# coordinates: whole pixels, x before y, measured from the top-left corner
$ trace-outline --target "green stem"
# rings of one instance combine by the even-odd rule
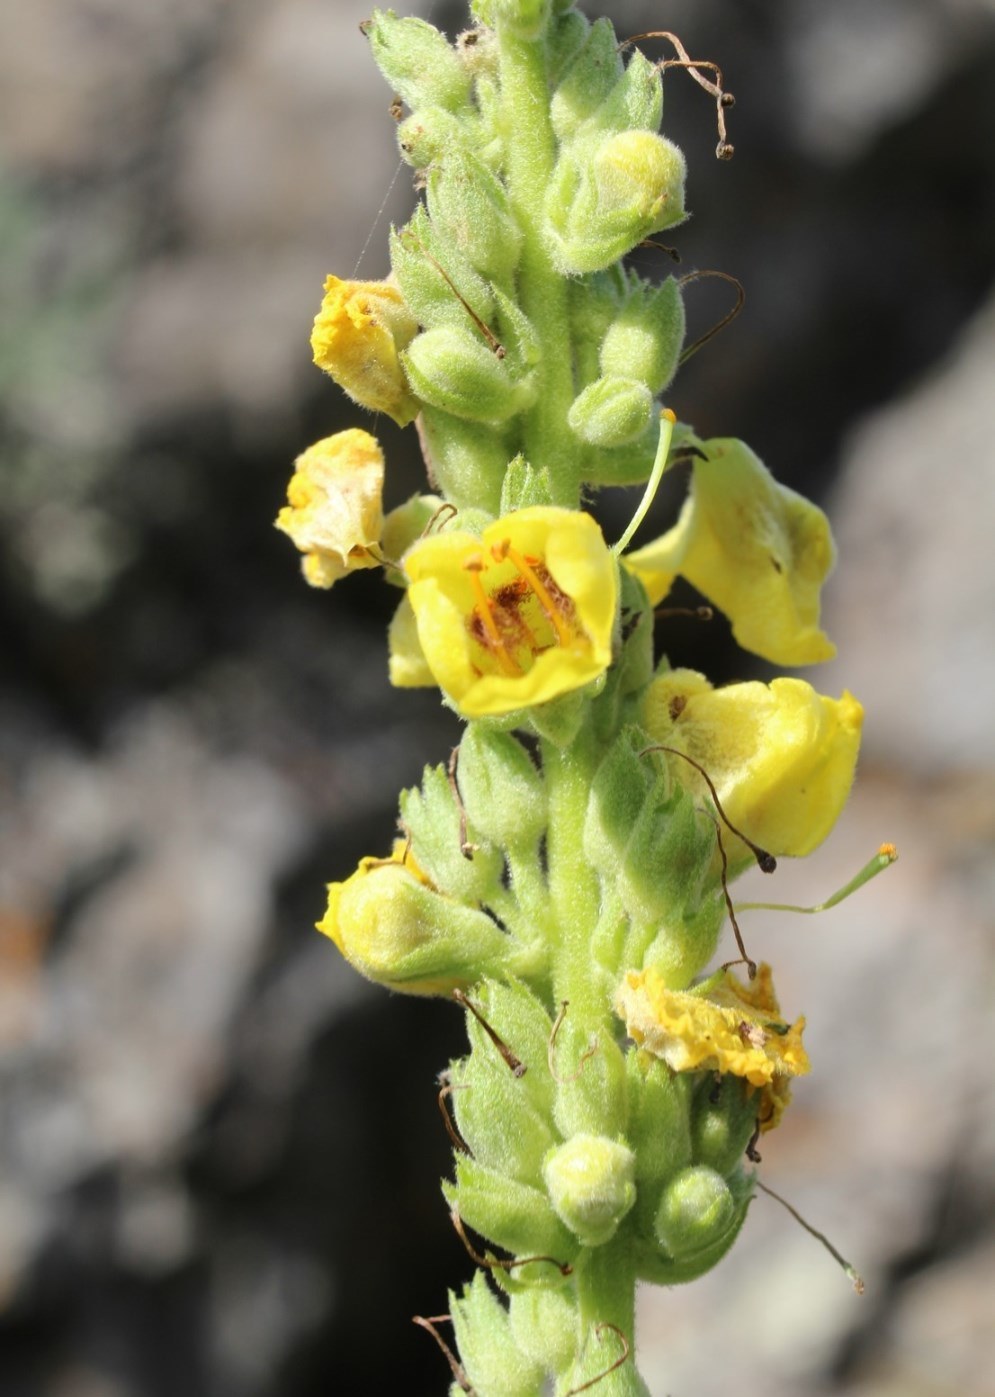
[[[570,749],[562,749],[549,742],[542,743],[542,760],[549,801],[548,843],[547,847],[549,891],[556,927],[552,958],[554,989],[556,1001],[569,1000],[573,1013],[595,1030],[610,1017],[597,975],[592,974],[591,941],[600,908],[600,881],[583,852],[583,832],[592,777],[597,758],[593,732],[585,726]]]
[[[518,276],[518,303],[535,328],[539,343],[538,390],[534,406],[524,415],[522,448],[529,462],[548,471],[556,504],[575,508],[579,503],[578,452],[565,418],[574,394],[567,282],[552,266],[543,234],[543,204],[557,153],[550,117],[545,41],[522,39],[499,23],[498,32],[507,189],[524,237]]]
[[[636,1279],[629,1238],[621,1237],[606,1245],[583,1251],[575,1272],[581,1352],[569,1380],[576,1385],[605,1374],[594,1390],[605,1393],[607,1397],[644,1397],[646,1389],[635,1367],[635,1301]],[[629,1356],[610,1373],[609,1369],[627,1350]]]

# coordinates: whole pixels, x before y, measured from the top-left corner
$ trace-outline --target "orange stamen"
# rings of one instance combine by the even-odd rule
[[[468,566],[471,584],[477,604],[476,609],[490,645],[506,675],[519,678],[523,672],[508,650],[503,637],[491,610],[491,602],[484,587],[479,567]]]
[[[532,566],[511,544],[509,540],[504,540],[500,545],[496,545],[491,549],[496,562],[508,558],[533,590],[540,606],[553,628],[561,645],[569,645],[573,637],[548,590]]]

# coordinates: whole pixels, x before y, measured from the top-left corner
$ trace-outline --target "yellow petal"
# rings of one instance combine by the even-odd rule
[[[389,650],[389,679],[395,687],[432,687],[437,681],[425,657],[419,638],[417,621],[407,592],[402,598],[391,621],[388,634]]]
[[[311,340],[314,362],[333,377],[356,402],[372,411],[383,411],[404,427],[418,414],[419,404],[409,390],[399,356],[419,329],[396,286],[388,281],[345,281],[330,275],[325,281],[325,295],[313,328]]]
[[[303,572],[310,585],[327,588],[350,571],[378,566],[378,544],[383,523],[382,506],[384,459],[376,439],[360,429],[350,429],[319,441],[297,458],[288,490],[288,505],[280,510],[275,526],[287,534],[304,555]]]
[[[806,681],[779,677],[768,685],[755,681],[714,689],[702,675],[690,670],[675,670],[654,679],[643,698],[641,721],[653,741],[678,749],[697,761],[710,776],[728,819],[763,848],[776,855],[802,856],[812,851],[830,832],[845,804],[854,778],[863,713],[860,704],[846,691],[837,701],[819,694]],[[672,758],[674,777],[707,802],[710,795],[701,777],[688,763]],[[748,856],[743,845],[722,830],[732,864]]]
[[[617,993],[615,1007],[629,1034],[640,1047],[666,1062],[673,1071],[711,1071],[739,1076],[761,1092],[757,1111],[763,1130],[776,1126],[789,1097],[788,1079],[809,1072],[810,1064],[802,1043],[803,1017],[790,1026],[781,1017],[768,965],[760,965],[756,981],[744,986],[727,970],[710,981],[706,992],[668,990],[661,976],[652,969],[628,972]]]
[[[463,531],[450,531],[419,540],[404,558],[404,569],[410,581],[408,596],[415,615],[422,652],[434,678],[467,717],[504,714],[545,702],[596,679],[609,665],[618,586],[615,563],[596,522],[588,514],[551,507],[535,507],[509,514],[487,526],[480,537]]]
[[[724,439],[705,442],[708,460],[695,460],[690,496],[675,527],[658,540],[626,556],[625,565],[643,582],[654,605],[663,599],[679,573],[730,618],[735,639],[744,648],[777,664],[800,665],[831,659],[836,649],[819,627],[820,590],[836,559],[827,518],[819,508],[792,490],[777,483],[754,453],[740,441]]]

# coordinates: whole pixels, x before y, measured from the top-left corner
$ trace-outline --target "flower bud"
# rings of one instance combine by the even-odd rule
[[[550,115],[553,129],[560,142],[567,141],[586,118],[590,116],[608,95],[623,73],[623,62],[618,50],[615,32],[609,19],[601,18],[591,25],[584,42],[567,68],[550,101]]]
[[[731,1173],[743,1155],[757,1124],[759,1103],[757,1093],[746,1083],[732,1074],[726,1074],[716,1081],[709,1073],[699,1082],[691,1110],[691,1129],[694,1160],[696,1164],[709,1166],[724,1177]]]
[[[630,296],[605,333],[600,350],[600,366],[605,375],[626,375],[644,382],[652,395],[659,394],[671,381],[677,368],[686,328],[684,307],[679,285],[674,277],[668,277],[660,286],[653,286],[640,280],[634,282]]]
[[[635,1156],[625,1144],[600,1135],[577,1134],[552,1151],[546,1160],[543,1171],[549,1196],[558,1215],[585,1246],[599,1246],[609,1241],[636,1200],[636,1189],[634,1180]]]
[[[457,249],[476,270],[491,278],[508,281],[519,257],[522,234],[512,214],[508,197],[501,182],[476,156],[458,146],[451,146],[429,171],[427,199],[430,216],[441,240]]]
[[[311,339],[314,362],[327,373],[361,406],[386,413],[400,426],[406,426],[418,413],[418,404],[411,395],[398,356],[417,332],[417,325],[396,286],[387,281],[359,282],[327,277],[322,305],[314,323]]]
[[[402,359],[413,392],[427,403],[458,417],[480,423],[499,424],[527,408],[535,395],[534,384],[528,379],[515,382],[505,364],[474,330],[458,326],[442,326],[423,332],[413,340]]]
[[[400,991],[417,994],[447,994],[457,987],[467,987],[483,975],[500,973],[507,959],[509,939],[486,914],[442,896],[434,890],[408,858],[400,856],[387,860],[364,858],[351,878],[328,886],[328,908],[317,928],[332,939],[354,968],[371,980]]]
[[[655,1232],[658,1241],[668,1255],[678,1261],[686,1260],[714,1245],[738,1224],[736,1201],[725,1179],[713,1169],[705,1165],[694,1165],[682,1171],[665,1187],[655,1220]]]
[[[619,376],[601,377],[586,387],[574,400],[568,412],[568,425],[583,442],[597,446],[618,447],[635,441],[645,433],[653,418],[653,399],[650,390],[635,378]]]
[[[555,1067],[555,1092],[554,1119],[560,1134],[568,1138],[591,1132],[610,1135],[622,1134],[628,1113],[626,1067],[624,1055],[613,1038],[603,1027],[593,1039],[586,1028],[573,1018],[568,1007],[560,1024],[552,1050]]]
[[[500,1393],[502,1397],[535,1397],[542,1387],[543,1373],[541,1366],[522,1352],[515,1342],[508,1312],[495,1295],[482,1271],[477,1271],[460,1296],[449,1292],[449,1312],[464,1374],[475,1393]]]
[[[446,153],[462,146],[473,146],[477,144],[480,133],[469,114],[461,113],[457,116],[441,106],[421,107],[398,125],[397,132],[398,147],[402,158],[416,170],[423,170]]]
[[[593,149],[586,145],[575,156],[568,148],[558,161],[547,195],[544,210],[556,265],[564,275],[596,271],[608,266],[652,233],[684,220],[683,196],[685,165],[681,152],[671,142],[649,131],[633,130],[610,135]]]
[[[455,111],[470,104],[471,79],[456,51],[439,31],[425,21],[414,17],[399,18],[392,10],[375,10],[371,19],[360,26],[370,41],[373,57],[390,87],[399,94],[411,109],[434,105]]]
[[[510,734],[492,730],[472,722],[466,729],[460,745],[457,773],[459,787],[470,823],[499,848],[534,846],[546,828],[548,813],[546,789],[542,776],[525,748]]]
[[[688,1166],[692,1160],[689,1112],[691,1078],[672,1073],[666,1065],[647,1053],[631,1049],[626,1058],[629,1081],[630,1110],[627,1136],[636,1156],[635,1176],[640,1185],[657,1182]]]
[[[493,28],[500,28],[520,39],[534,40],[540,38],[548,23],[550,14],[550,0],[473,0],[473,13],[485,24]]]

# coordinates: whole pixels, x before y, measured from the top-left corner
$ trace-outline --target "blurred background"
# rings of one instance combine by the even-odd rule
[[[450,1151],[436,1108],[434,1076],[464,1042],[455,1008],[394,998],[361,982],[313,929],[326,883],[390,844],[398,789],[448,753],[458,730],[432,692],[393,693],[386,684],[384,631],[396,594],[367,572],[322,595],[304,586],[292,546],[271,528],[296,454],[317,437],[365,420],[311,364],[307,338],[325,274],[383,276],[387,229],[413,207],[410,170],[398,167],[386,90],[357,29],[367,0],[7,0],[0,63],[0,1386],[3,1397],[260,1397],[443,1392],[449,1370],[410,1315],[439,1313],[471,1268],[437,1191]],[[814,857],[778,873],[778,896],[812,903],[842,884],[887,839],[900,845],[900,863],[849,903],[818,918],[743,914],[750,953],[774,961],[785,1011],[807,1013],[814,1072],[765,1150],[763,1177],[832,1237],[868,1280],[860,1300],[826,1254],[769,1198],[759,1197],[731,1258],[695,1286],[641,1296],[641,1362],[655,1396],[991,1397],[995,1392],[995,1101],[992,1084],[995,611],[995,300],[995,7],[987,0],[670,0],[669,5],[617,1],[608,7],[621,36],[665,25],[726,70],[735,160],[718,165],[710,102],[679,72],[667,76],[665,128],[688,152],[691,221],[673,234],[685,270],[721,268],[746,286],[744,314],[686,366],[667,401],[702,434],[745,436],[779,477],[830,509],[843,558],[826,603],[841,658],[812,678],[828,693],[850,687],[868,709],[860,782],[840,828]],[[660,627],[660,648],[722,680],[761,673],[715,624]],[[413,435],[381,422],[393,505],[421,482]],[[702,331],[729,306],[729,287],[713,281],[688,288],[691,325]],[[448,1],[417,10],[454,35],[466,21]],[[632,505],[606,496],[601,517],[620,528]],[[671,264],[654,253],[641,265],[662,277]]]

